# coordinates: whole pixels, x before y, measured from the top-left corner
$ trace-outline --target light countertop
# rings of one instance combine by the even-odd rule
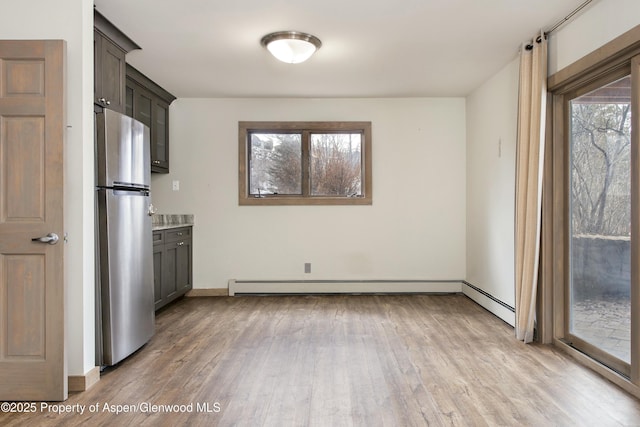
[[[152,217],[152,228],[154,231],[174,228],[190,226],[194,225],[194,214],[154,214]]]

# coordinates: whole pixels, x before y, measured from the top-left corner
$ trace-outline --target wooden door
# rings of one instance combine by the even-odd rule
[[[0,41],[0,401],[14,400],[27,401],[54,401],[67,399],[67,382],[64,347],[63,216],[63,175],[65,42],[61,41]],[[59,236],[59,242],[53,244],[31,240],[53,234]]]

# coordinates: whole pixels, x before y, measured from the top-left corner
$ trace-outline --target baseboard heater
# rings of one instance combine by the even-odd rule
[[[463,281],[462,288],[462,292],[478,304],[504,321],[512,326],[515,326],[515,308],[497,298],[491,294],[476,286],[466,281]]]
[[[314,280],[286,280],[282,281],[262,280],[242,280],[232,279],[228,281],[229,296],[248,294],[352,294],[401,293],[462,293],[463,280]]]

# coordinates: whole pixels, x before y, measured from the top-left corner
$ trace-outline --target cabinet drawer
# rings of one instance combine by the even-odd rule
[[[165,243],[175,242],[181,240],[191,239],[191,235],[192,231],[191,227],[182,227],[184,228],[169,229],[164,231],[165,235],[164,237]]]
[[[152,236],[153,245],[156,246],[154,245],[164,244],[164,231],[153,231]]]

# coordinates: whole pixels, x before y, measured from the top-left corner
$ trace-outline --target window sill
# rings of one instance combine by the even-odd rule
[[[339,205],[355,205],[359,206],[366,205],[372,205],[372,201],[371,197],[309,197],[305,198],[301,197],[289,197],[267,196],[265,197],[241,197],[239,200],[239,206],[271,206],[286,205],[290,206],[295,205],[303,206],[308,205],[316,206],[321,205],[330,205],[334,206]]]

